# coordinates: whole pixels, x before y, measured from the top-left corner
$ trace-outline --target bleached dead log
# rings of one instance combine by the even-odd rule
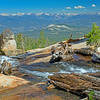
[[[93,55],[93,51],[92,51],[88,49],[75,49],[74,52],[78,54],[80,54],[86,56],[92,56]]]

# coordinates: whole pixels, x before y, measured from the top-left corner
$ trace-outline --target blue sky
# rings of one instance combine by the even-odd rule
[[[32,12],[30,13],[37,13],[44,12],[47,13],[45,12],[49,13],[47,12],[52,13],[93,13],[100,12],[100,0],[0,0],[0,13],[17,13],[21,12],[26,13]]]

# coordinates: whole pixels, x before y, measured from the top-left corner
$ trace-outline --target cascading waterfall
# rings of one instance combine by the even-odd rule
[[[16,67],[18,64],[19,66],[19,64],[18,60],[12,58],[7,56],[0,56],[0,63],[2,64],[4,60],[5,60],[11,64],[13,66],[11,67]]]

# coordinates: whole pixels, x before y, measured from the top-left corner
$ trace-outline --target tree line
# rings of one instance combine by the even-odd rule
[[[15,39],[17,44],[17,49],[21,49],[27,51],[25,50],[29,50],[39,48],[43,48],[50,45],[51,44],[53,44],[48,40],[49,39],[45,37],[44,32],[45,31],[41,31],[40,34],[41,35],[37,38],[36,38],[25,36],[21,33],[19,33],[15,35]]]

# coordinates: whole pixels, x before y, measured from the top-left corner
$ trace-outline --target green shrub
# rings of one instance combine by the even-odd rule
[[[89,95],[88,93],[89,99],[90,100],[95,100],[94,97],[95,93],[92,89],[92,91],[90,91]]]
[[[88,38],[87,44],[96,46],[100,46],[100,27],[96,25],[96,24],[95,22],[92,26],[92,27],[91,31],[85,36]]]

